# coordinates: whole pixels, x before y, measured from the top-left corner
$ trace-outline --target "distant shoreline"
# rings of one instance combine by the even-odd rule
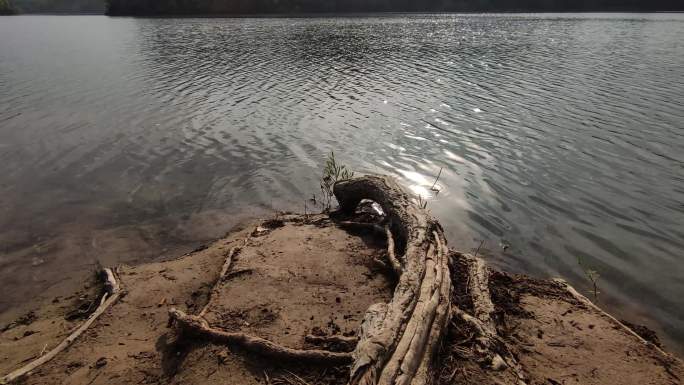
[[[97,16],[120,17],[161,18],[318,18],[371,17],[389,17],[403,15],[489,15],[505,14],[507,15],[524,14],[616,14],[684,14],[684,10],[680,11],[471,11],[407,12],[359,12],[337,13],[322,12],[318,13],[314,12],[306,13],[258,13],[236,14],[227,13],[215,14],[210,13],[190,14],[117,14],[112,15],[104,13],[94,12],[28,12],[24,13],[20,12],[12,14],[0,16]]]

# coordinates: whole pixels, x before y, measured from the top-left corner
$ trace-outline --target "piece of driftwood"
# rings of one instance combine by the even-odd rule
[[[368,199],[380,204],[385,215],[393,246],[390,258],[394,255],[393,267],[400,265],[399,278],[391,301],[383,306],[373,306],[367,311],[354,355],[350,376],[350,384],[411,384],[420,385],[430,382],[430,365],[445,329],[449,312],[451,283],[447,258],[448,250],[441,226],[423,209],[417,206],[392,178],[374,176],[366,176],[337,182],[333,190],[343,212],[352,213],[363,199]]]
[[[105,292],[102,297],[99,305],[83,324],[82,324],[53,349],[26,365],[8,374],[0,379],[0,384],[4,384],[12,382],[29,373],[52,359],[68,347],[86,330],[90,327],[92,323],[112,305],[118,300],[122,292],[119,282],[111,269],[105,268],[101,273],[104,279],[104,284]]]
[[[183,335],[188,334],[217,344],[236,345],[250,352],[270,357],[274,359],[304,361],[321,363],[346,364],[351,362],[351,353],[340,353],[317,349],[305,350],[287,348],[268,340],[258,337],[239,332],[228,332],[213,328],[209,324],[203,317],[188,315],[177,309],[172,308],[168,311],[171,324],[178,328]]]

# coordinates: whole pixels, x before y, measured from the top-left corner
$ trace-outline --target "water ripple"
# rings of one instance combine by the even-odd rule
[[[426,15],[379,17],[291,19],[136,19],[93,17],[16,17],[0,23],[0,228],[0,291],[22,288],[0,302],[2,311],[58,282],[73,266],[91,263],[92,255],[106,255],[112,262],[155,258],[170,245],[182,247],[220,235],[241,218],[277,208],[303,211],[304,201],[318,192],[319,165],[330,150],[357,171],[395,175],[414,193],[421,195],[444,224],[454,247],[471,250],[484,239],[492,262],[512,270],[563,276],[580,286],[585,285],[577,258],[601,273],[605,297],[657,316],[658,325],[673,339],[684,340],[684,311],[678,304],[682,295],[684,199],[684,17],[680,15]],[[28,262],[41,249],[46,265],[32,268]],[[430,189],[440,168],[439,192]],[[92,244],[108,244],[107,250],[94,249]]]

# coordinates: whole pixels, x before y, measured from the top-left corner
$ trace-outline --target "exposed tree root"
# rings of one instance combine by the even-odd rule
[[[310,344],[322,346],[329,350],[338,351],[350,352],[354,350],[358,341],[358,337],[349,337],[337,335],[327,336],[323,336],[307,335],[304,340]]]
[[[355,345],[358,341],[358,337],[348,337],[336,335],[330,336],[322,336],[308,335],[304,338],[307,342],[315,344],[334,343],[353,344]]]
[[[102,297],[99,305],[83,324],[76,329],[59,344],[54,348],[28,364],[8,374],[0,379],[0,384],[5,384],[14,381],[23,376],[28,374],[43,364],[49,361],[72,344],[84,331],[88,329],[93,322],[113,304],[118,300],[122,293],[119,282],[111,269],[106,268],[100,273],[103,275],[105,292]]]
[[[292,360],[307,361],[319,363],[346,364],[351,362],[351,354],[347,353],[339,353],[322,350],[302,350],[287,348],[262,338],[241,333],[227,332],[210,327],[208,323],[203,317],[188,315],[179,310],[173,308],[169,310],[169,316],[171,323],[178,327],[183,334],[187,333],[218,344],[237,345],[251,352],[283,360]]]
[[[197,336],[214,343],[220,344],[237,345],[251,352],[285,360],[300,360],[320,363],[341,364],[351,363],[351,354],[314,349],[308,350],[303,350],[288,348],[259,337],[237,332],[228,332],[211,327],[204,317],[214,303],[223,283],[227,280],[247,273],[251,273],[251,269],[246,269],[234,271],[230,271],[235,257],[247,243],[250,238],[250,234],[243,240],[241,245],[232,247],[227,254],[226,258],[219,275],[209,295],[209,299],[204,307],[196,316],[188,315],[181,311],[174,308],[169,309],[169,326],[174,326],[181,331],[180,335],[190,335]],[[266,232],[268,228],[259,226],[251,234]]]
[[[387,243],[387,247],[389,267],[392,269],[397,276],[401,275],[402,269],[401,264],[396,256],[394,239],[390,229],[389,225],[382,225],[382,223],[374,223],[351,221],[339,221],[335,223],[341,227],[353,230],[358,230],[371,231],[379,236],[385,236]],[[385,267],[385,263],[380,263]]]
[[[472,300],[473,310],[473,316],[481,322],[485,326],[490,329],[494,329],[494,324],[491,317],[494,310],[494,306],[492,302],[489,290],[489,272],[484,261],[480,258],[467,254],[460,254],[466,268],[468,280],[467,284],[468,292]]]
[[[249,239],[248,235],[243,241],[242,246],[235,246],[230,249],[227,255],[221,270],[217,279],[212,289],[209,294],[209,297],[205,305],[198,315],[202,318],[206,313],[215,300],[216,296],[220,290],[220,285],[225,279],[232,265],[234,257],[239,253],[242,248],[247,242]]]
[[[353,230],[371,231],[379,235],[385,235],[385,228],[376,223],[363,222],[351,221],[339,221],[335,223],[341,227]]]
[[[386,214],[389,232],[388,241],[396,244],[389,254],[394,269],[400,268],[399,279],[392,300],[386,305],[374,305],[367,311],[355,352],[351,371],[350,384],[424,384],[430,381],[429,371],[434,353],[440,342],[449,312],[451,283],[448,267],[446,242],[441,227],[427,212],[414,204],[393,179],[373,176],[366,176],[335,183],[334,193],[343,211],[351,213],[364,198],[377,202]],[[395,254],[401,255],[401,264]]]
[[[515,357],[511,354],[504,341],[498,334],[492,316],[494,308],[489,289],[489,272],[483,260],[469,254],[455,253],[455,257],[460,259],[459,265],[466,269],[463,275],[467,277],[466,285],[469,297],[472,302],[473,314],[469,314],[454,304],[452,308],[452,315],[458,322],[466,324],[474,333],[474,341],[473,352],[481,364],[495,371],[510,369],[518,378],[521,384],[525,384],[525,374]],[[451,266],[457,266],[454,262]]]

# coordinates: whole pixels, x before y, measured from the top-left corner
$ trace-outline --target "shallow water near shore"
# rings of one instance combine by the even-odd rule
[[[422,195],[444,226],[452,247],[463,250],[480,248],[490,263],[505,269],[542,276],[562,276],[586,292],[589,286],[577,261],[600,273],[600,303],[615,313],[665,331],[669,346],[682,352],[684,321],[683,294],[684,196],[684,14],[537,15],[401,15],[348,18],[266,19],[148,19],[54,16],[0,17],[0,284],[2,321],[27,301],[68,291],[99,261],[107,265],[171,258],[221,235],[246,218],[272,215],[273,209],[304,211],[304,201],[319,192],[317,179],[327,153],[334,149],[338,159],[358,172],[396,175],[411,192]],[[439,193],[429,190],[440,170]]]

